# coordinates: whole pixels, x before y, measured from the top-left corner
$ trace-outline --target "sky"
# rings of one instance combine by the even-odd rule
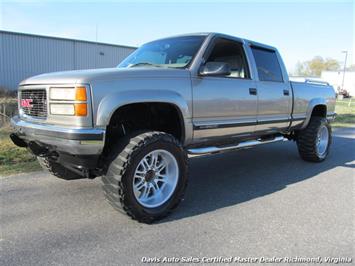
[[[108,43],[136,46],[155,39],[183,33],[204,32],[220,32],[268,44],[278,48],[290,73],[293,72],[297,62],[311,59],[315,56],[334,58],[344,65],[344,50],[348,51],[348,65],[355,64],[354,39],[355,23],[354,19],[355,7],[355,0],[339,1],[228,1],[195,0],[165,1],[66,1],[12,1],[0,0],[0,29],[3,30],[96,41]]]

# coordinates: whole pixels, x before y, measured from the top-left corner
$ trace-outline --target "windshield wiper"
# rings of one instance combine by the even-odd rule
[[[141,62],[137,63],[129,65],[129,68],[139,66],[149,66],[158,67],[162,67],[162,66],[155,64],[154,64],[147,62]]]

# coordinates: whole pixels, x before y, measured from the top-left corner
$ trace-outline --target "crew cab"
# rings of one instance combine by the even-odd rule
[[[310,79],[290,81],[282,59],[276,48],[256,42],[218,33],[199,33],[166,38],[150,42],[137,49],[115,68],[59,72],[39,75],[22,81],[18,87],[19,115],[12,118],[13,132],[10,137],[17,146],[26,147],[38,158],[41,165],[55,176],[68,180],[80,178],[102,177],[103,189],[109,203],[138,221],[150,223],[166,216],[182,201],[187,182],[188,154],[202,154],[219,152],[286,140],[296,141],[300,157],[306,161],[321,162],[326,158],[331,144],[331,129],[329,121],[335,117],[335,90],[326,83]]]

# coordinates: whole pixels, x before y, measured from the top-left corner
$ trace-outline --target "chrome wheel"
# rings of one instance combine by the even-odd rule
[[[327,126],[324,125],[320,127],[318,132],[317,134],[316,147],[318,155],[319,156],[324,156],[326,153],[328,147],[329,137],[329,132]]]
[[[136,200],[144,207],[153,208],[160,206],[170,199],[177,185],[179,174],[179,170],[177,162],[174,156],[169,152],[165,150],[155,150],[143,157],[143,158],[139,163],[135,171],[133,181],[133,189]]]

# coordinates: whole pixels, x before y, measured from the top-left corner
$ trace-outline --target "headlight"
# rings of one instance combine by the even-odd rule
[[[50,91],[50,99],[53,100],[75,100],[75,88],[51,88]]]
[[[50,91],[50,99],[53,100],[68,100],[75,101],[73,100],[80,101],[85,101],[87,100],[86,91],[86,87],[77,87],[75,88],[51,88]]]
[[[54,87],[50,88],[50,99],[53,103],[50,103],[50,113],[54,115],[58,115],[87,116],[87,102],[86,86],[80,86],[75,88],[62,88]]]
[[[75,109],[74,104],[50,104],[50,110],[51,114],[60,115],[75,115]]]
[[[85,103],[81,103],[79,104],[50,104],[50,110],[51,114],[56,115],[69,115],[82,116],[86,116],[87,114],[87,104]]]

